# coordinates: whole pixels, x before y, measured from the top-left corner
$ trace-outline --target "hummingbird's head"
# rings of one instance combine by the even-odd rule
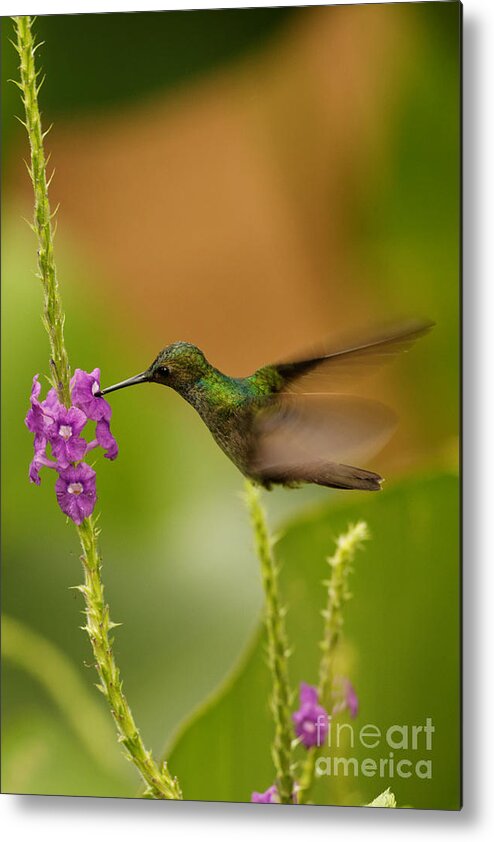
[[[159,354],[147,370],[142,373],[114,385],[101,390],[100,395],[141,383],[150,382],[168,386],[183,394],[207,373],[209,365],[202,351],[194,345],[186,342],[176,342],[165,347]]]
[[[158,355],[145,374],[150,382],[154,382],[168,386],[180,392],[195,384],[208,373],[209,365],[202,351],[194,345],[186,342],[176,342],[164,348]]]

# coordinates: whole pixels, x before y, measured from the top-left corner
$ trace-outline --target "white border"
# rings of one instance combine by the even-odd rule
[[[259,840],[283,838],[287,842],[309,838],[359,840],[407,839],[452,837],[491,838],[494,827],[494,721],[494,686],[492,673],[494,630],[494,543],[490,526],[493,517],[494,477],[494,362],[492,352],[494,329],[494,269],[491,244],[494,238],[494,0],[465,0],[464,9],[464,270],[464,369],[465,425],[464,429],[465,535],[464,576],[465,623],[465,807],[462,813],[329,808],[256,807],[230,804],[141,802],[124,800],[22,796],[1,796],[0,817],[4,839],[29,837],[38,840],[82,842],[105,839],[126,842],[148,834],[171,840],[187,836],[218,842],[251,840],[253,833]],[[249,3],[179,2],[143,3],[121,2],[86,2],[68,4],[59,2],[7,2],[2,2],[2,14],[41,14],[194,8],[198,9],[269,5],[253,0]],[[268,4],[290,6],[298,4],[287,0]]]

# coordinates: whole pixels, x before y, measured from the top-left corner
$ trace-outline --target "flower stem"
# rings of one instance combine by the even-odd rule
[[[111,621],[108,606],[105,602],[101,573],[101,561],[97,545],[98,533],[92,518],[88,518],[77,528],[83,551],[81,559],[85,575],[85,584],[78,587],[86,602],[86,630],[91,642],[100,681],[98,687],[108,701],[118,734],[118,738],[125,748],[128,759],[133,762],[147,785],[145,795],[155,799],[182,799],[181,790],[176,778],[172,778],[164,762],[160,770],[150,752],[146,750],[136,725],[130,708],[123,691],[118,668],[113,655],[110,631],[116,624]]]
[[[257,554],[260,562],[265,598],[265,618],[268,646],[268,661],[272,676],[272,691],[271,704],[275,727],[272,751],[277,780],[276,783],[281,803],[293,803],[294,785],[292,754],[292,745],[293,735],[290,709],[292,694],[289,683],[288,668],[288,659],[289,655],[285,625],[285,613],[281,605],[278,580],[278,568],[274,557],[272,537],[270,537],[265,512],[262,506],[258,487],[248,480],[246,486],[246,498],[251,520]]]
[[[51,354],[50,364],[52,385],[56,388],[61,402],[70,407],[70,368],[64,341],[64,315],[57,277],[53,251],[54,228],[52,223],[56,212],[51,213],[48,192],[50,180],[47,176],[47,163],[44,150],[44,138],[49,130],[43,132],[38,102],[38,94],[43,81],[35,66],[35,53],[39,45],[35,44],[31,27],[31,20],[29,16],[20,16],[13,19],[17,30],[17,49],[20,59],[20,82],[16,82],[21,91],[25,112],[25,121],[21,121],[26,129],[30,144],[31,160],[28,170],[32,181],[34,193],[34,216],[32,226],[38,241],[38,275],[41,280],[44,294],[44,310],[43,321],[49,338]]]
[[[13,18],[17,36],[16,48],[20,59],[20,82],[16,83],[20,89],[25,109],[25,126],[28,134],[31,156],[29,169],[34,191],[34,219],[32,227],[38,241],[38,273],[42,283],[44,298],[44,324],[49,337],[51,356],[50,362],[52,383],[57,390],[60,399],[66,406],[70,406],[70,367],[64,340],[64,313],[58,284],[54,259],[53,240],[54,233],[48,191],[50,181],[46,175],[47,161],[44,150],[44,139],[38,102],[38,95],[41,85],[35,63],[36,44],[32,32],[32,20],[28,15]],[[145,796],[157,799],[180,799],[182,795],[177,779],[171,776],[165,764],[159,767],[143,743],[123,691],[118,669],[114,657],[110,632],[115,625],[110,619],[108,606],[105,602],[101,571],[101,558],[98,546],[98,531],[93,518],[87,518],[77,529],[83,553],[81,557],[86,581],[79,588],[85,599],[86,627],[93,651],[100,680],[99,688],[107,699],[117,730],[119,742],[123,744],[126,755],[135,765],[146,785]]]
[[[327,588],[327,605],[323,612],[324,624],[323,638],[321,644],[322,654],[319,673],[318,695],[320,704],[330,713],[332,706],[332,691],[334,676],[334,664],[335,654],[342,637],[344,620],[343,606],[351,597],[348,585],[348,577],[352,570],[352,564],[355,554],[369,536],[366,523],[362,521],[349,527],[346,533],[337,538],[335,554],[327,559],[331,572],[329,580],[324,583]],[[314,780],[318,747],[313,747],[308,751],[300,779],[299,803],[306,803],[306,799]]]
[[[356,553],[369,536],[366,522],[361,521],[350,526],[345,534],[338,536],[335,554],[327,559],[331,570],[330,579],[326,582],[327,588],[327,607],[323,613],[324,623],[323,639],[321,643],[322,655],[320,664],[319,681],[319,696],[320,702],[327,710],[331,703],[331,692],[333,680],[334,655],[343,633],[344,616],[343,609],[345,602],[351,598],[351,593],[348,586],[348,577],[352,570],[352,563]]]

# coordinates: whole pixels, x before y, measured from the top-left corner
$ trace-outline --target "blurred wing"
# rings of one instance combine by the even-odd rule
[[[341,395],[293,395],[281,395],[272,403],[258,413],[254,426],[253,447],[249,468],[252,475],[267,479],[279,478],[315,482],[314,476],[324,474],[330,467],[339,468],[337,463],[364,460],[372,453],[381,449],[389,439],[396,427],[396,417],[390,409],[375,401]]]
[[[370,373],[383,364],[393,361],[396,356],[409,350],[417,339],[427,334],[434,327],[434,322],[423,320],[413,320],[382,331],[372,337],[358,341],[343,349],[329,349],[305,359],[277,364],[273,367],[283,377],[286,386],[296,391],[311,392],[321,387],[321,378],[328,378],[324,391],[337,392],[346,380]]]

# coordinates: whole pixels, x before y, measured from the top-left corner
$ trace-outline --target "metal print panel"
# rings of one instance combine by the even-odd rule
[[[460,801],[459,314],[460,288],[460,91],[461,5],[455,2],[3,18],[2,221],[3,329],[3,583],[2,782],[3,792],[245,802],[301,808],[307,804],[458,810]]]

